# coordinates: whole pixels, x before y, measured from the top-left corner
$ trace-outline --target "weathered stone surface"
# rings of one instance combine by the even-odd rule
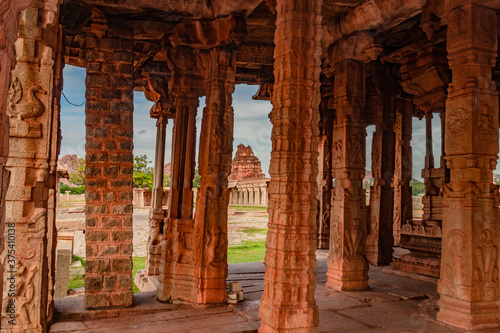
[[[261,163],[257,157],[254,154],[251,147],[241,144],[237,146],[237,151],[231,165],[231,172],[228,178],[229,181],[237,181],[246,179],[265,178],[265,176],[262,172]]]
[[[43,332],[52,318],[53,306],[55,255],[55,209],[56,163],[60,137],[58,125],[59,119],[59,102],[61,86],[61,27],[59,23],[59,0],[33,3],[18,16],[19,11],[27,6],[24,0],[14,4],[1,1],[2,23],[0,38],[2,66],[1,76],[4,83],[10,71],[10,87],[2,90],[5,94],[8,90],[7,103],[1,98],[2,113],[0,125],[3,129],[4,114],[9,115],[10,129],[0,135],[8,135],[9,154],[5,164],[6,151],[4,138],[0,139],[0,170],[2,174],[2,215],[4,206],[6,218],[2,231],[2,245],[6,246],[1,256],[3,269],[14,276],[14,283],[6,279],[7,275],[3,273],[2,313],[1,326],[6,332],[17,331]],[[15,23],[2,15],[10,15],[20,21]],[[36,53],[32,46],[36,45],[45,51]],[[7,61],[15,59],[15,65],[11,68]],[[11,173],[10,181],[4,168]],[[9,184],[7,191],[3,188],[4,184]],[[14,30],[19,23],[19,32]],[[16,40],[15,48],[10,44]]]
[[[18,16],[17,12],[29,1],[0,1],[0,111],[0,213],[5,207],[8,224],[2,224],[8,242],[9,226],[15,225],[18,238],[17,268],[18,294],[2,297],[2,331],[8,317],[5,311],[10,296],[19,299],[17,326],[6,331],[43,332],[51,319],[55,255],[54,218],[59,126],[59,108],[62,60],[87,68],[86,114],[87,138],[87,307],[125,307],[132,302],[131,287],[133,90],[143,90],[155,104],[150,113],[157,118],[163,111],[174,120],[171,209],[166,216],[158,200],[163,159],[158,153],[148,253],[148,271],[159,275],[159,299],[207,303],[224,302],[227,271],[227,204],[242,199],[246,204],[267,203],[264,186],[228,188],[232,143],[231,94],[236,83],[258,84],[259,90],[254,99],[273,100],[270,218],[264,289],[261,305],[262,331],[316,331],[318,314],[314,299],[313,248],[329,246],[328,286],[338,289],[365,289],[368,285],[367,258],[375,264],[388,264],[393,236],[413,252],[399,257],[400,264],[436,274],[440,237],[443,241],[439,320],[466,329],[499,326],[498,229],[498,190],[491,180],[498,155],[498,99],[496,82],[500,82],[500,67],[495,67],[499,0],[471,1],[403,0],[399,1],[269,0],[156,1],[38,0]],[[426,116],[427,128],[424,212],[423,221],[413,221],[411,203],[411,116]],[[208,97],[203,117],[200,162],[201,185],[194,219],[192,183],[195,165],[196,113],[199,96]],[[372,150],[373,183],[368,211],[362,185],[365,174],[365,128],[372,123],[376,126]],[[431,125],[432,112],[441,114],[444,143],[440,169],[433,164]],[[365,309],[346,309],[344,314],[357,316],[368,309],[365,320],[383,326],[379,318],[391,306]],[[378,71],[393,66],[386,63],[401,63],[401,84],[408,95],[400,92],[397,74]],[[408,291],[382,296],[388,301],[417,296]],[[159,122],[157,150],[164,150],[164,123]],[[406,318],[397,311],[395,328],[406,329]],[[250,296],[256,300],[263,286],[252,286]],[[388,287],[378,285],[370,296]],[[381,51],[383,64],[374,62]],[[447,66],[454,72],[451,85]]]
[[[366,204],[365,191],[362,187],[362,182],[365,175],[365,148],[366,136],[362,108],[365,103],[365,96],[366,62],[377,58],[381,49],[367,33],[361,33],[339,41],[330,48],[330,62],[333,63],[335,75],[335,105],[337,116],[334,124],[332,157],[335,182],[335,189],[332,195],[331,232],[330,250],[328,262],[328,280],[327,285],[338,290],[359,290],[368,288],[368,263],[366,259]]]
[[[90,308],[128,306],[132,305],[132,284],[126,285],[116,282],[123,278],[131,278],[131,254],[126,249],[132,241],[132,226],[125,222],[132,217],[132,195],[124,195],[132,192],[132,173],[117,171],[132,168],[132,138],[127,135],[115,137],[115,133],[132,131],[133,99],[127,92],[133,90],[132,81],[128,86],[121,84],[120,80],[130,78],[132,73],[122,66],[132,64],[129,57],[116,58],[117,52],[128,52],[119,48],[113,49],[106,47],[107,21],[95,11],[90,33],[87,34],[87,44],[94,43],[95,47],[88,50],[102,53],[100,57],[94,57],[91,52],[87,52],[87,69],[86,88],[101,90],[101,95],[87,95],[86,112],[86,119],[96,119],[92,122],[86,121],[87,133],[87,142],[100,141],[102,145],[86,145],[86,191],[100,195],[86,195],[86,247],[95,247],[99,250],[87,254],[85,282],[85,307]],[[110,64],[123,69],[111,72],[101,70]],[[113,38],[117,45],[123,45],[128,38]],[[110,142],[115,144],[116,149],[108,152],[105,147]],[[114,90],[116,94],[103,96],[103,89]],[[109,249],[112,247],[118,248],[118,252]],[[113,121],[106,121],[111,116]]]
[[[72,254],[71,250],[65,249],[58,249],[56,255],[56,264],[55,281],[55,285],[54,298],[62,298],[67,296],[69,276],[69,268],[71,260],[71,256]]]
[[[482,6],[481,2],[475,0],[465,5],[463,1],[450,1],[448,16],[448,39],[447,46],[449,63],[453,74],[446,103],[446,131],[445,136],[446,162],[450,170],[450,183],[445,186],[443,209],[443,246],[440,278],[438,288],[440,294],[438,320],[467,330],[500,326],[499,308],[500,304],[500,294],[498,248],[500,234],[497,226],[499,201],[498,186],[492,184],[492,171],[495,167],[498,157],[498,94],[495,84],[492,80],[491,67],[495,65],[498,50],[497,33],[497,18],[494,9]]]
[[[271,136],[272,144],[270,171],[271,176],[269,210],[270,215],[268,236],[266,242],[266,271],[264,279],[264,292],[260,305],[261,332],[280,332],[290,330],[306,332],[315,332],[318,325],[318,310],[314,300],[315,282],[314,270],[316,266],[315,254],[317,229],[317,190],[319,130],[320,79],[321,27],[321,0],[308,0],[302,1],[276,0],[277,26],[275,37],[275,61],[274,70],[275,82],[271,99],[273,107],[270,117],[273,127]]]

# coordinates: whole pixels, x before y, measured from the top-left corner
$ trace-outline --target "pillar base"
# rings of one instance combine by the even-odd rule
[[[369,289],[368,280],[368,264],[366,260],[361,258],[359,259],[342,260],[329,265],[327,274],[328,280],[326,284],[327,287],[340,291],[357,290],[364,290]]]
[[[461,300],[444,295],[440,295],[440,300],[438,301],[439,311],[437,315],[437,320],[446,324],[460,329],[469,330],[476,330],[480,329],[500,327],[500,301],[478,302],[474,302]]]
[[[266,300],[261,300],[259,315],[262,321],[259,330],[260,333],[287,332],[302,333],[317,332],[317,327],[319,323],[319,315],[317,306],[312,306],[305,308],[292,305],[284,307],[276,307],[276,304],[271,304]],[[265,323],[271,323],[272,326]]]

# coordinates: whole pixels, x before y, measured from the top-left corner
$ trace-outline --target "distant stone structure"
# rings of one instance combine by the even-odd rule
[[[231,172],[228,178],[229,181],[236,181],[246,179],[254,179],[265,178],[265,176],[262,172],[261,163],[257,157],[255,156],[251,147],[241,144],[237,146],[237,151],[235,157],[232,162]]]
[[[230,190],[229,204],[234,205],[263,206],[267,206],[268,200],[268,194],[267,187],[270,180],[266,178],[262,171],[261,163],[257,157],[255,156],[251,147],[242,144],[238,145],[236,154],[232,162],[231,172],[228,178],[229,182],[228,186]]]

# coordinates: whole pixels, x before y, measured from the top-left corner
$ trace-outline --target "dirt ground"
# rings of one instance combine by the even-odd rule
[[[265,240],[267,231],[268,214],[266,210],[250,211],[244,211],[236,209],[229,209],[228,234],[228,242],[229,246],[237,245],[246,241]],[[59,208],[57,212],[56,224],[59,232],[74,232],[74,255],[85,257],[85,237],[84,233],[85,219],[82,202],[80,200],[71,202],[63,202],[63,207]],[[146,244],[149,230],[148,221],[149,208],[134,208],[133,221],[134,239],[133,237],[134,251],[133,256],[146,257]]]

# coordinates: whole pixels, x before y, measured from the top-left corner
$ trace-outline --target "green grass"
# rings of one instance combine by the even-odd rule
[[[84,287],[84,275],[78,275],[80,276],[75,276],[70,279],[68,283],[68,290],[73,289]]]
[[[250,227],[249,228],[245,228],[240,230],[248,235],[265,234],[267,234],[268,230],[267,228],[263,229]]]
[[[72,266],[74,262],[79,261],[81,262],[82,267],[85,267],[85,262],[86,262],[85,258],[74,255],[73,254],[71,264]]]
[[[265,255],[265,241],[264,240],[260,241],[244,241],[242,245],[234,246],[228,248],[228,263],[230,264],[234,263],[255,262],[263,262]]]
[[[133,264],[132,277],[134,280],[137,271],[145,268],[146,261],[146,257],[132,257]],[[84,274],[79,276],[75,276],[69,280],[68,286],[68,290],[73,289],[84,287]],[[78,261],[82,261],[82,267],[85,267],[85,259],[77,256],[73,256],[72,262]],[[133,282],[133,293],[139,292],[139,290]]]
[[[267,211],[267,207],[255,206],[239,206],[233,205],[228,208],[231,209],[239,211]]]
[[[132,260],[133,260],[132,279],[135,279],[136,274],[138,270],[140,270],[145,269],[146,259],[145,257],[133,257]],[[134,281],[133,286],[133,293],[136,293],[140,291]]]

